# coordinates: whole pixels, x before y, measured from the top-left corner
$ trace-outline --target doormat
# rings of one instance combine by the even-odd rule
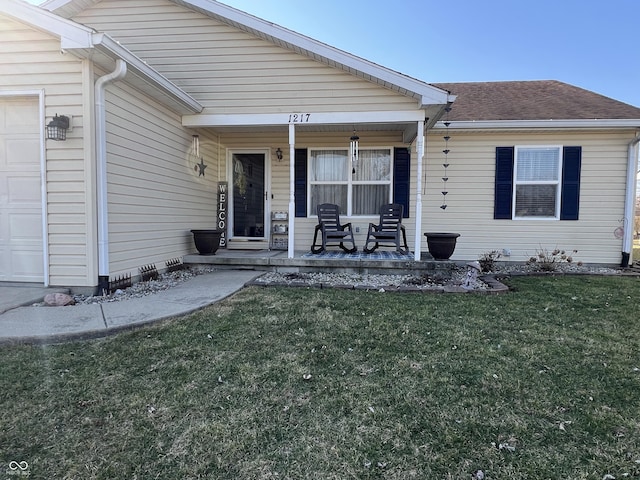
[[[352,253],[348,253],[341,251],[326,251],[326,250],[321,253],[315,254],[308,252],[302,255],[302,258],[317,259],[333,259],[356,260],[399,260],[410,261],[414,260],[413,253],[410,252],[405,254],[395,251],[376,251],[372,253],[367,253],[359,251]]]

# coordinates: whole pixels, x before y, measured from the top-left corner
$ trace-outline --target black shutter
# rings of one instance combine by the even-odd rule
[[[512,219],[512,214],[513,177],[514,163],[514,147],[496,147],[496,154],[495,188],[494,207],[494,219]]]
[[[393,202],[404,205],[403,214],[403,218],[409,218],[410,178],[410,154],[408,148],[394,148],[394,174],[393,197]]]
[[[560,220],[578,220],[580,188],[581,158],[581,147],[576,146],[563,147],[562,187],[561,194],[561,207]]]
[[[295,159],[294,174],[295,172],[294,185],[295,211],[295,217],[307,217],[307,149],[295,149]]]

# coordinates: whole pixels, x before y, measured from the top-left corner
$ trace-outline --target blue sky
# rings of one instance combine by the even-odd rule
[[[640,16],[640,1],[635,0],[461,0],[323,0],[221,0],[226,4],[374,62],[427,82],[497,81],[508,80],[557,80],[572,84],[607,96],[640,107],[640,44],[637,33]]]

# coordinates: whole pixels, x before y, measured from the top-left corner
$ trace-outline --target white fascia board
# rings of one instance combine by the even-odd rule
[[[184,115],[182,119],[183,127],[212,127],[235,126],[269,126],[294,124],[299,125],[358,124],[372,123],[376,124],[413,122],[424,121],[425,112],[421,110],[414,110],[410,111],[390,111],[356,112],[306,113],[254,114],[206,114]]]
[[[81,25],[56,15],[46,10],[19,0],[3,0],[0,4],[0,13],[1,13],[20,22],[49,33],[61,39],[61,48],[90,48],[92,45],[92,36],[94,30]]]
[[[42,8],[44,8],[50,11],[53,11],[65,5],[71,1],[72,0],[48,0],[38,5]]]
[[[200,103],[146,63],[134,54],[107,35],[103,33],[95,33],[93,37],[94,48],[98,49],[111,58],[116,59],[121,59],[127,63],[128,70],[141,79],[165,92],[176,101],[194,113],[200,112],[204,109]]]
[[[564,129],[577,128],[581,129],[590,128],[598,129],[607,128],[640,128],[640,119],[600,119],[588,120],[582,119],[570,120],[553,120],[515,120],[501,121],[497,120],[493,121],[460,121],[450,120],[449,129],[528,129]],[[447,129],[443,121],[438,121],[433,129]]]
[[[379,80],[381,84],[387,83],[397,87],[399,91],[406,90],[419,98],[420,107],[433,104],[445,104],[451,101],[451,95],[447,92],[431,85],[348,53],[293,31],[215,1],[205,0],[181,0],[179,2],[227,19],[234,23],[242,25],[251,31],[259,32],[268,37],[272,37],[284,43],[289,44],[343,66],[346,71],[350,71],[366,79],[372,77]]]

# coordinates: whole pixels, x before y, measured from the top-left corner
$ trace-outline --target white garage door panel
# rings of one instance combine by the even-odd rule
[[[44,282],[44,277],[40,150],[39,101],[37,97],[0,97],[0,281]]]
[[[8,167],[14,167],[19,171],[24,171],[26,168],[31,167],[37,168],[39,173],[40,168],[39,145],[33,142],[33,138],[21,138],[19,139],[7,139],[5,142],[5,148]]]
[[[27,177],[20,175],[8,175],[6,184],[8,191],[7,193],[8,203],[15,207],[23,208],[27,210],[35,208],[36,212],[40,212],[40,200],[41,196],[40,187],[40,178],[31,176]]]
[[[41,244],[42,230],[40,220],[41,216],[38,211],[30,214],[24,212],[22,213],[9,215],[9,235],[11,244],[15,246],[22,245],[29,245],[32,247],[40,246]]]
[[[11,257],[12,281],[34,282],[36,277],[43,278],[42,259],[42,254],[34,252],[31,250],[23,250],[14,248]]]

